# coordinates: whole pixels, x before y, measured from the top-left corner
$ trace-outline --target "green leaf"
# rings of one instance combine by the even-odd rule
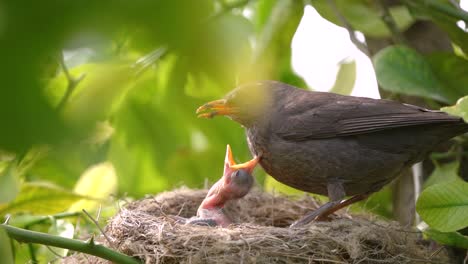
[[[461,180],[454,181],[443,183],[433,185],[424,190],[417,201],[416,208],[422,219],[431,227],[443,232],[449,232],[458,230],[468,226],[468,183]]]
[[[344,61],[340,62],[340,68],[339,68],[335,82],[330,92],[345,95],[350,95],[354,87],[355,82],[356,78],[356,63],[353,59],[352,61]]]
[[[46,183],[23,183],[17,197],[12,202],[5,204],[0,204],[0,215],[11,214],[22,212],[28,212],[34,214],[55,214],[66,210],[75,202],[86,197],[79,195],[67,190],[65,190],[54,185]]]
[[[117,178],[114,167],[109,161],[104,163],[98,164],[91,167],[84,172],[76,184],[74,190],[75,193],[85,196],[103,200],[108,199],[111,195],[116,193],[117,187]],[[74,203],[70,208],[69,211],[80,211],[83,209],[90,211],[97,209],[99,205],[98,201],[92,201],[88,199],[84,199]]]
[[[441,232],[437,230],[432,228],[428,228],[427,230],[424,230],[424,233],[437,242],[447,246],[449,246],[468,249],[468,236],[465,236],[457,232]]]
[[[70,122],[72,125],[87,129],[94,126],[95,122],[105,120],[109,115],[117,106],[120,102],[123,96],[129,88],[135,72],[129,64],[120,64],[106,63],[108,64],[85,65],[79,66],[82,68],[87,68],[88,70],[84,79],[80,82],[65,106],[63,114],[66,121]]]
[[[16,196],[18,194],[19,188],[19,179],[17,176],[15,165],[10,162],[9,161],[5,168],[1,169],[0,170],[0,204],[9,202],[13,200]]]
[[[384,22],[382,20],[379,9],[372,1],[360,0],[355,0],[351,1],[347,0],[335,0],[336,7],[340,13],[351,25],[353,29],[361,32],[368,36],[379,38],[391,37],[391,33]],[[406,7],[401,5],[396,5],[389,8],[390,13],[401,31],[405,31],[410,26],[414,23],[414,20]],[[330,4],[330,0],[316,0],[311,2],[312,5],[322,17],[339,26],[343,26],[334,9]]]
[[[13,253],[9,237],[4,229],[0,227],[0,254],[2,263],[7,264],[15,264],[14,260]]]
[[[374,56],[373,60],[377,79],[381,87],[386,90],[392,92],[423,97],[438,100],[447,103],[454,103],[458,98],[457,94],[453,91],[444,87],[440,80],[436,77],[430,65],[424,57],[414,50],[410,48],[402,46],[390,46],[382,50]]]
[[[445,90],[453,91],[457,98],[463,97],[468,94],[468,60],[452,53],[444,52],[437,52],[426,56],[427,61],[430,63],[432,70],[437,78],[443,83]]]
[[[452,181],[457,180],[458,176],[459,164],[460,166],[459,160],[443,164],[441,165],[437,163],[435,169],[427,180],[424,184],[424,188],[426,188],[432,185],[444,182],[448,182]]]
[[[441,108],[441,110],[453,115],[458,116],[463,118],[465,122],[468,122],[468,96],[466,96],[464,97],[459,99],[456,104],[452,106],[446,107]]]

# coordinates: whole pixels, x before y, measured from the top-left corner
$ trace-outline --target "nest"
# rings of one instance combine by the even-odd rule
[[[343,213],[336,216],[329,222],[314,222],[303,228],[287,228],[291,223],[319,205],[309,195],[299,199],[275,195],[255,190],[242,199],[232,202],[226,206],[226,210],[237,223],[226,228],[179,224],[176,216],[189,218],[195,215],[197,207],[206,194],[206,190],[192,190],[183,188],[130,203],[111,219],[104,232],[113,240],[113,247],[126,254],[138,257],[146,263],[320,263],[449,263],[446,250],[437,250],[426,241],[421,240],[421,233],[405,230],[396,223],[373,220],[363,216],[351,218]],[[101,259],[77,254],[64,260],[63,263],[108,263]]]

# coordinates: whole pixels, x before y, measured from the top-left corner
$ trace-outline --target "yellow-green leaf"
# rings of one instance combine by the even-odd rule
[[[67,210],[71,204],[86,197],[76,194],[68,190],[63,189],[50,183],[35,183],[24,183],[21,185],[20,192],[12,202],[4,204],[0,204],[0,215],[10,214],[22,212],[27,212],[33,214],[41,214],[45,215],[50,214],[55,214]]]
[[[464,97],[459,99],[455,105],[447,107],[443,107],[441,110],[453,115],[462,117],[465,121],[466,122],[468,122],[468,96],[466,96]]]
[[[468,183],[460,179],[458,180],[433,185],[424,190],[417,201],[416,208],[422,219],[431,227],[443,232],[450,232],[462,229],[468,226]]]
[[[426,188],[432,185],[439,183],[452,181],[457,179],[458,175],[459,163],[459,161],[455,161],[450,163],[442,164],[443,165],[436,164],[435,170],[432,173],[428,179],[424,184],[424,188]]]
[[[88,199],[84,199],[76,202],[70,207],[69,211],[80,211],[84,209],[91,211],[95,209],[99,206],[99,200],[107,199],[108,197],[116,192],[117,188],[117,178],[114,167],[111,162],[107,162],[95,165],[86,170],[75,185],[74,192],[81,195],[98,199],[94,201]]]
[[[356,78],[356,63],[353,59],[352,61],[343,61],[339,63],[340,67],[338,72],[336,78],[335,82],[330,92],[345,95],[350,95],[354,87],[355,82]]]
[[[6,232],[3,228],[0,227],[0,250],[1,262],[5,264],[14,264],[13,252],[11,246],[10,239]]]

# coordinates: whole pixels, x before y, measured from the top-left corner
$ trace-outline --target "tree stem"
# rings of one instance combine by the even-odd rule
[[[0,226],[4,228],[10,237],[20,242],[29,243],[35,243],[68,249],[92,255],[118,263],[127,264],[142,264],[139,260],[118,252],[110,249],[102,245],[95,244],[93,240],[86,242],[47,234],[23,229],[3,224],[0,225]]]

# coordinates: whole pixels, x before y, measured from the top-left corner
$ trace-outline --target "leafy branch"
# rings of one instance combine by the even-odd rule
[[[134,258],[113,250],[102,245],[96,244],[92,237],[88,242],[56,236],[34,231],[27,230],[11,226],[2,223],[0,226],[5,229],[9,236],[19,242],[30,243],[36,243],[55,247],[64,248],[88,254],[112,261],[116,263],[127,264],[140,264],[141,262]]]

